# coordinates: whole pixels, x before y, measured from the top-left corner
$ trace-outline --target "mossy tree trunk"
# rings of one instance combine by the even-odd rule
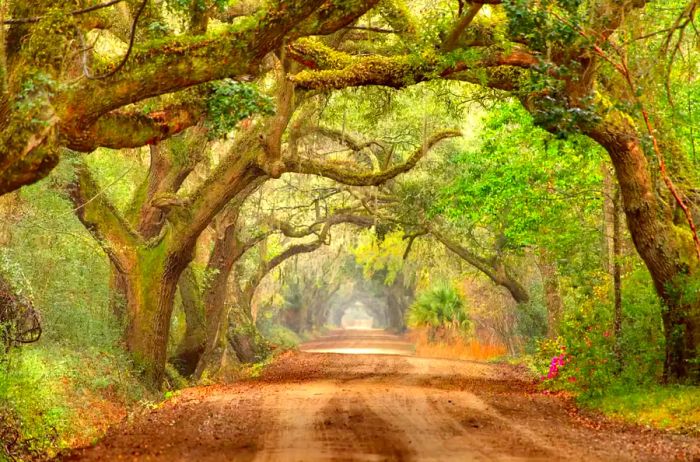
[[[406,314],[414,295],[413,290],[413,286],[407,283],[403,271],[400,271],[397,275],[393,282],[387,289],[387,308],[388,310],[387,317],[390,328],[395,331],[401,333],[406,330]]]
[[[227,302],[229,296],[228,285],[232,270],[236,262],[242,257],[244,253],[258,243],[266,234],[262,233],[243,242],[240,236],[242,225],[239,221],[240,209],[243,199],[249,195],[257,186],[257,181],[244,193],[231,202],[221,214],[216,222],[216,239],[207,264],[207,272],[212,275],[210,280],[203,293],[206,337],[205,346],[196,368],[195,377],[199,379],[206,375],[209,378],[231,375],[230,367],[235,367],[241,362],[230,347],[228,338],[229,324],[229,318],[228,313],[230,308]]]
[[[182,273],[194,257],[194,248],[198,237],[219,210],[263,175],[254,162],[257,152],[250,144],[240,143],[231,160],[222,162],[212,174],[218,181],[204,182],[192,195],[187,208],[174,194],[200,158],[196,153],[201,145],[201,138],[194,135],[188,156],[178,160],[169,149],[155,148],[151,150],[151,166],[148,177],[136,194],[130,212],[121,214],[100,191],[87,166],[78,164],[76,181],[70,186],[70,195],[76,205],[78,217],[97,239],[109,257],[124,293],[126,326],[126,344],[149,383],[156,387],[161,383],[165,366],[169,331],[176,289]]]
[[[203,351],[205,347],[206,335],[204,312],[204,302],[201,295],[201,282],[190,265],[182,274],[178,283],[182,309],[185,316],[185,332],[174,354],[170,360],[182,375],[186,377],[193,374]]]
[[[157,387],[162,382],[167,356],[167,348],[176,288],[181,274],[188,262],[188,258],[166,251],[164,244],[153,248],[139,249],[136,259],[128,272],[127,281],[127,346],[134,358],[137,368],[141,370],[148,383]]]
[[[662,314],[666,341],[666,353],[664,375],[668,381],[700,380],[700,298],[686,290],[700,278],[700,263],[696,254],[692,235],[685,222],[676,209],[674,200],[662,189],[657,189],[639,136],[636,129],[625,115],[612,110],[601,123],[587,129],[586,134],[595,140],[608,151],[614,167],[622,198],[622,206],[634,245],[647,266],[664,306]]]
[[[257,328],[252,312],[252,297],[237,288],[238,284],[233,281],[233,290],[227,304],[228,327],[227,338],[239,361],[243,363],[253,363],[264,359],[270,352],[270,345]]]

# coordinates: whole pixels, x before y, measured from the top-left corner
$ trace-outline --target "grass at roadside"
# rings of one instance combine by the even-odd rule
[[[448,341],[430,341],[427,329],[412,329],[405,336],[415,345],[416,351],[416,355],[424,357],[429,357],[451,359],[478,360],[491,360],[495,358],[502,358],[506,353],[506,349],[504,345],[481,343],[476,339],[472,339],[468,341],[460,338],[453,338]]]
[[[146,389],[131,375],[126,355],[118,351],[103,351],[87,348],[80,351],[54,344],[28,346],[5,357],[0,375],[0,432],[4,436],[0,450],[0,461],[4,451],[16,460],[40,460],[54,455],[62,449],[88,444],[101,436],[109,426],[125,417],[129,407],[146,397]]]
[[[595,397],[588,397],[580,395],[578,401],[584,407],[600,411],[610,417],[632,423],[636,423],[664,429],[700,435],[700,387],[696,386],[670,385],[642,385],[630,387],[629,385],[617,384],[612,386],[603,393]]]
[[[543,369],[533,355],[525,355],[517,358],[501,358],[500,360],[509,364],[525,366],[537,379],[542,381],[542,387],[550,390],[565,391],[573,396],[582,408],[601,413],[615,420],[683,433],[687,433],[700,436],[700,386],[684,385],[664,385],[652,382],[640,383],[631,383],[620,378],[610,380],[605,387],[592,390],[583,388],[578,381],[570,381],[561,376],[553,380],[542,380]]]

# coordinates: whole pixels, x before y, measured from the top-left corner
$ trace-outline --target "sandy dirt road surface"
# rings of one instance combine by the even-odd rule
[[[700,461],[700,439],[617,424],[598,417],[581,415],[568,400],[539,392],[529,378],[513,367],[475,362],[411,357],[412,347],[400,338],[376,331],[335,332],[315,342],[303,345],[300,352],[286,352],[258,378],[227,385],[191,388],[152,411],[137,416],[113,429],[97,446],[77,451],[64,458],[71,461],[408,461],[576,461],[681,460]],[[376,354],[341,354],[316,351],[333,351]],[[378,355],[383,350],[393,354]]]

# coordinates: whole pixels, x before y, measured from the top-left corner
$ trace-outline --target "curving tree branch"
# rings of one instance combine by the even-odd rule
[[[346,185],[357,186],[374,186],[379,185],[411,169],[437,144],[446,139],[462,136],[461,132],[454,130],[446,130],[433,135],[403,163],[379,172],[370,172],[362,171],[329,161],[320,161],[308,158],[286,159],[286,172],[312,174],[332,179]]]

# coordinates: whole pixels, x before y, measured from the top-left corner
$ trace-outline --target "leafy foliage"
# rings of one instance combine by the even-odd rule
[[[235,127],[240,121],[258,114],[264,114],[269,115],[274,113],[274,101],[268,96],[262,94],[254,84],[239,82],[230,79],[226,79],[212,85],[213,91],[207,102],[207,123],[211,131],[211,137],[223,137]]]
[[[89,441],[102,431],[100,419],[118,419],[123,411],[120,407],[133,403],[144,396],[145,390],[131,371],[131,362],[119,344],[122,327],[109,310],[108,269],[106,258],[75,218],[67,201],[53,187],[71,176],[68,159],[48,180],[25,189],[13,199],[21,206],[19,214],[8,217],[13,223],[10,244],[2,248],[0,264],[4,272],[23,295],[30,297],[41,315],[44,331],[40,342],[6,354],[0,353],[0,434],[8,421],[17,431],[17,440],[12,447],[0,447],[0,460],[4,450],[14,457],[38,458],[79,442]],[[97,413],[86,412],[85,407],[93,406]]]
[[[494,109],[485,120],[476,149],[459,151],[450,157],[445,168],[452,173],[440,190],[433,212],[449,219],[456,225],[475,233],[479,229],[489,229],[493,237],[500,236],[506,249],[518,251],[531,246],[541,246],[552,250],[573,248],[573,242],[581,243],[581,221],[591,228],[596,226],[596,215],[601,206],[600,157],[592,145],[581,138],[558,140],[535,126],[532,118],[516,103],[506,103]]]
[[[403,255],[405,251],[406,243],[400,230],[387,233],[382,240],[373,232],[364,232],[353,252],[357,263],[362,266],[365,278],[369,279],[376,273],[381,271],[384,276],[384,284],[391,285],[404,264]]]
[[[416,300],[409,309],[408,316],[409,327],[427,327],[431,329],[433,336],[445,330],[467,337],[471,332],[473,326],[465,303],[462,297],[453,285],[446,282],[442,282],[419,294]]]
[[[657,297],[649,283],[649,276],[641,268],[628,277],[623,294],[623,327],[619,338],[615,338],[611,308],[605,301],[609,287],[603,286],[598,287],[593,298],[582,298],[576,301],[578,307],[568,311],[562,326],[560,338],[542,341],[539,346],[539,371],[543,372],[550,360],[562,351],[566,351],[567,363],[561,370],[561,374],[550,385],[556,388],[563,388],[581,392],[584,399],[598,399],[605,395],[609,389],[625,384],[632,387],[645,386],[656,382],[661,376],[663,368],[664,344],[660,315],[661,307]]]

